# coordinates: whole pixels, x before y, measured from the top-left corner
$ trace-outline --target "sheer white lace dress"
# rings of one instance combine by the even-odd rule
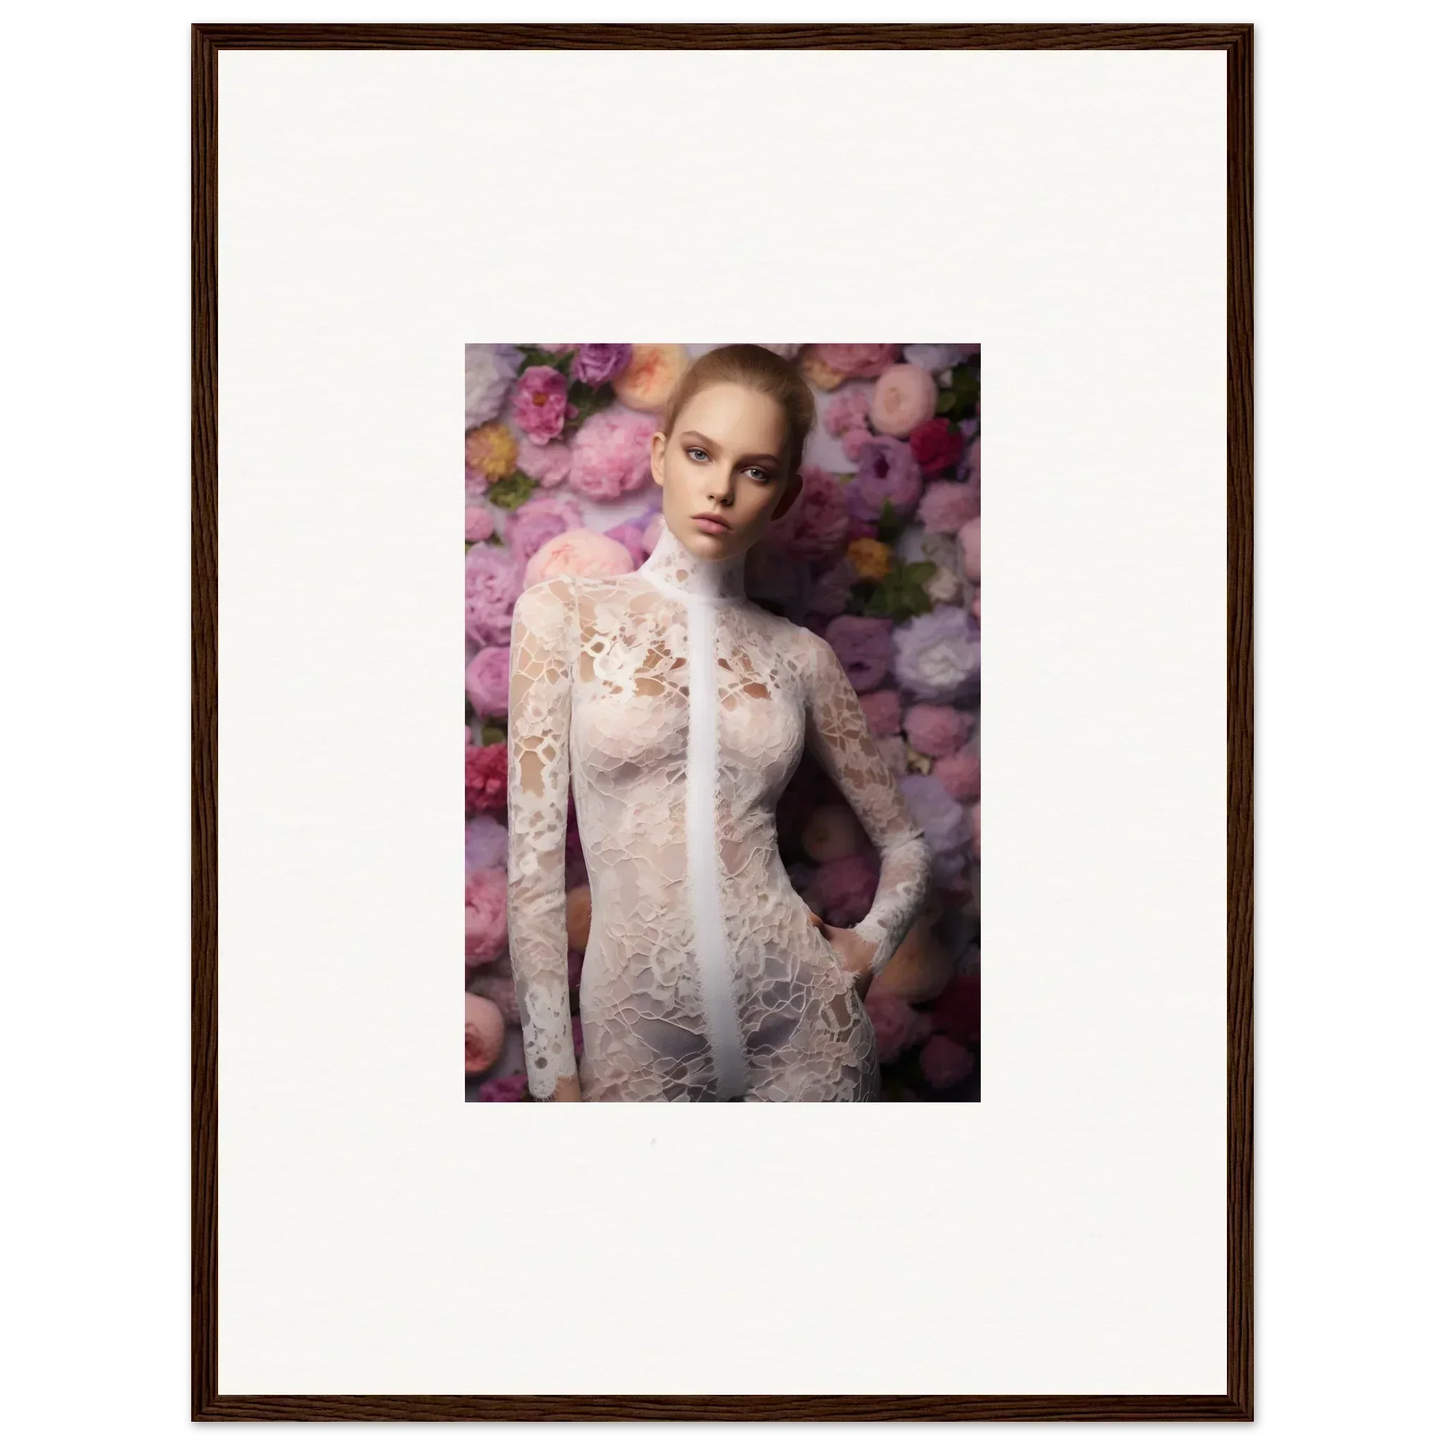
[[[612,579],[557,578],[525,589],[513,612],[509,712],[509,937],[531,1094],[548,1099],[561,1078],[578,1074],[582,1100],[871,1100],[880,1094],[874,1027],[839,956],[813,925],[778,853],[775,808],[805,746],[812,748],[853,808],[881,856],[875,902],[855,931],[874,945],[873,971],[889,960],[922,907],[930,866],[929,850],[873,740],[844,668],[824,639],[750,602],[742,587],[744,558],[699,560],[665,525],[657,548],[636,572]],[[589,877],[593,913],[578,992],[583,1054],[575,1056],[569,1006],[564,870],[569,783]]]

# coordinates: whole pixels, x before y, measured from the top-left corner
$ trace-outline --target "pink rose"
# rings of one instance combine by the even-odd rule
[[[504,951],[507,940],[507,872],[501,868],[473,870],[465,876],[465,950],[467,963],[473,965],[495,962]]]
[[[957,751],[965,741],[971,717],[948,705],[922,702],[910,708],[904,718],[903,726],[910,745],[919,752],[933,758],[939,758]]]
[[[465,511],[465,540],[469,542],[483,542],[493,535],[494,521],[490,511],[484,507],[467,507]]]
[[[533,366],[522,372],[510,392],[511,420],[515,427],[538,446],[543,446],[560,435],[567,420],[577,414],[577,407],[567,402],[568,379],[553,367]]]
[[[813,351],[826,367],[846,377],[877,377],[896,360],[898,352],[897,344],[819,344],[814,346]]]
[[[656,417],[614,406],[590,417],[580,426],[572,442],[571,485],[579,492],[593,501],[608,502],[653,483],[651,467],[651,436],[657,428]]]
[[[938,394],[936,382],[929,372],[905,362],[890,366],[880,374],[874,388],[869,417],[873,429],[878,433],[901,438],[906,437],[934,415]]]
[[[950,796],[961,803],[973,802],[980,797],[980,763],[978,753],[973,751],[958,751],[948,756],[937,758],[931,774],[942,783]]]
[[[507,645],[481,649],[466,668],[465,679],[466,695],[480,718],[505,718],[508,712],[510,677],[510,649]]]
[[[555,441],[541,447],[524,436],[519,443],[516,468],[535,480],[541,487],[550,489],[567,481],[571,466],[571,448],[561,441]]]
[[[886,689],[861,694],[859,699],[871,733],[876,738],[898,735],[901,727],[901,702],[897,690]]]
[[[838,556],[846,540],[849,518],[841,486],[834,474],[811,464],[800,468],[801,490],[787,512],[773,520],[770,527],[770,536],[788,555],[817,563],[830,561]]]
[[[865,845],[865,838],[851,809],[844,805],[828,804],[815,809],[803,827],[800,840],[805,852],[813,861],[821,863],[849,857],[862,851]]]
[[[962,549],[964,573],[967,580],[975,584],[980,581],[980,549],[981,535],[979,518],[974,518],[960,529],[959,538]]]
[[[972,1051],[945,1035],[935,1033],[924,1043],[919,1055],[919,1064],[925,1079],[934,1089],[942,1089],[964,1081],[973,1073],[975,1060]]]
[[[634,570],[632,555],[622,543],[586,529],[565,531],[544,543],[527,562],[524,577],[525,588],[562,575],[587,578],[598,578],[619,576]]]
[[[889,989],[878,979],[870,986],[864,1005],[876,1033],[879,1062],[892,1062],[907,1049],[927,1037],[931,1030],[931,1020]]]
[[[488,998],[469,992],[465,995],[465,1071],[469,1074],[484,1072],[495,1064],[500,1056],[505,1039],[505,1023],[498,1007]]]
[[[955,466],[963,454],[963,439],[961,433],[944,416],[935,416],[925,422],[909,435],[910,449],[925,479],[939,476]]]
[[[934,483],[926,489],[918,506],[918,516],[927,532],[937,534],[957,534],[968,521],[979,517],[980,501],[977,485],[946,481]]]

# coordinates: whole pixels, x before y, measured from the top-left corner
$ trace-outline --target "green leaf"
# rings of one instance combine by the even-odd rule
[[[505,728],[490,722],[482,727],[481,737],[483,746],[506,741],[507,735]]]
[[[891,544],[902,530],[903,522],[897,515],[890,499],[885,498],[877,524],[879,541]]]
[[[907,582],[914,582],[919,583],[926,582],[936,570],[936,564],[931,561],[921,561],[903,564],[898,570],[902,578]]]
[[[938,396],[936,406],[936,414],[946,415],[950,413],[957,403],[957,395],[951,390],[941,392]]]
[[[506,477],[500,479],[488,488],[487,500],[509,511],[514,510],[531,497],[537,486],[536,481],[521,471],[515,471]]]

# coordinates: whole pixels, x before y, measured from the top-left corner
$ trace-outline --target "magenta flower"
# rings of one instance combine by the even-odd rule
[[[576,415],[577,408],[567,402],[568,379],[554,368],[547,366],[533,366],[520,373],[510,395],[510,418],[514,426],[539,447],[559,437],[569,417]]]
[[[829,561],[838,556],[845,544],[849,519],[842,488],[834,474],[810,463],[800,469],[801,489],[788,511],[772,521],[769,534],[772,540],[792,556],[816,563]]]

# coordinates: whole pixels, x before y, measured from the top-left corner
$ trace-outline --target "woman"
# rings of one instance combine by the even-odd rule
[[[871,1100],[880,1097],[876,1039],[863,1003],[870,979],[890,958],[922,907],[930,866],[928,848],[871,736],[856,694],[832,649],[820,637],[748,601],[742,585],[746,552],[798,496],[803,445],[815,418],[813,396],[799,370],[765,348],[738,344],[703,354],[680,379],[652,445],[652,473],[663,494],[663,528],[656,549],[636,572],[611,579],[555,578],[524,590],[513,612],[509,712],[509,932],[530,1091],[536,1100]],[[880,879],[870,913],[852,929],[826,926],[794,890],[777,850],[775,807],[805,745],[813,749],[862,822],[881,857]],[[579,992],[584,1054],[575,1058],[569,1008],[563,866],[570,780],[591,890],[592,915]]]

